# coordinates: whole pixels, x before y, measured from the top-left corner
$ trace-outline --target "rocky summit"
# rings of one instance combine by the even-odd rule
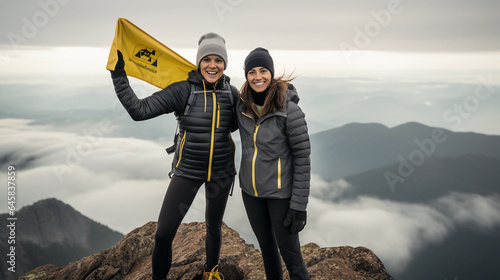
[[[62,267],[54,265],[45,265],[37,268],[18,278],[22,280],[35,279],[72,279],[102,280],[109,279],[118,280],[151,279],[151,256],[156,226],[156,222],[150,222],[141,227],[137,228],[128,234],[115,246]],[[312,279],[340,279],[345,280],[352,279],[361,280],[366,279],[389,280],[394,279],[387,272],[381,260],[369,249],[362,247],[353,247],[347,246],[323,248],[313,243],[302,246],[302,252]],[[266,280],[261,254],[253,245],[245,243],[238,233],[224,224],[223,229],[223,242],[219,267],[226,280]],[[205,223],[188,223],[180,226],[173,244],[173,263],[167,280],[194,280],[201,279],[202,266],[205,261]],[[290,279],[285,271],[285,279]]]

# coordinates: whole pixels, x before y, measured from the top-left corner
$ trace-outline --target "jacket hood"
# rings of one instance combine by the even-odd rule
[[[193,70],[188,73],[188,77],[187,81],[193,84],[203,87],[203,81],[205,81],[205,85],[211,85],[213,84],[207,82],[204,78],[202,74],[197,70]],[[223,74],[221,78],[218,80],[216,88],[219,89],[223,88],[224,85],[226,81],[230,84],[230,78],[224,74]],[[212,88],[214,87],[209,87]]]
[[[297,104],[299,104],[298,103],[300,99],[297,92],[295,87],[291,84],[288,84],[288,90],[286,91],[287,97],[287,101],[291,101]]]

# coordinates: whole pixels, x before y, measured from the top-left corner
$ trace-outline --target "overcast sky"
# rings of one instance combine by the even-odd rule
[[[0,2],[0,43],[9,46],[14,44],[60,46],[83,46],[106,47],[111,44],[117,17],[125,17],[145,30],[168,46],[179,48],[194,48],[201,34],[214,31],[226,38],[228,48],[245,49],[260,45],[273,49],[338,50],[348,45],[365,50],[446,52],[451,51],[500,51],[500,18],[498,14],[500,2],[495,0],[480,0],[476,1],[460,0],[426,1],[399,0],[317,1],[290,0],[284,1],[212,0],[198,1],[122,1],[42,0],[36,1],[19,0]]]

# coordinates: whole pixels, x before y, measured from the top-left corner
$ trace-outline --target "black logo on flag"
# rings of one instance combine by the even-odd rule
[[[158,58],[162,53],[154,49],[141,44],[140,44],[135,47],[133,54],[133,57],[140,59],[140,60],[149,64],[153,66],[157,67],[157,62]]]

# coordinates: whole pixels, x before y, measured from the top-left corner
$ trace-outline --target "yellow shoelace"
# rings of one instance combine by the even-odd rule
[[[224,280],[224,278],[222,274],[218,272],[218,265],[216,265],[211,271],[210,273],[209,280]]]

